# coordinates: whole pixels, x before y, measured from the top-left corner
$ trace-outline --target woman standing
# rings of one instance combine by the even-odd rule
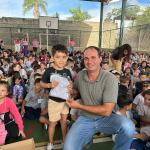
[[[128,58],[127,59],[130,57],[132,50],[131,46],[129,44],[125,44],[123,45],[119,47],[118,47],[112,51],[112,53],[110,57],[112,64],[112,68],[116,70],[120,73],[121,73],[122,61],[123,63],[124,58]]]

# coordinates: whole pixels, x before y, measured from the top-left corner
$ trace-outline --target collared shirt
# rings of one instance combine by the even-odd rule
[[[96,80],[94,81],[90,81],[88,77],[87,70],[83,70],[80,72],[79,73],[75,82],[75,85],[81,96],[81,100],[80,100],[82,104],[89,105],[98,105],[106,103],[117,103],[118,87],[118,82],[114,75],[108,72],[101,69],[99,74]],[[80,115],[89,116],[97,116],[82,110],[80,111]]]

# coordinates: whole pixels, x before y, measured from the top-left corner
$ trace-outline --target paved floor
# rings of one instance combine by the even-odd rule
[[[89,149],[90,150],[98,150],[98,149],[100,146],[102,150],[112,150],[113,142],[112,144],[112,139],[110,137],[107,137],[103,138],[98,138],[93,140],[93,144],[94,143]],[[62,150],[62,145],[61,144],[57,144],[56,146],[55,144],[55,149],[60,150]],[[46,150],[46,146],[41,146],[43,147],[37,147],[36,150]]]

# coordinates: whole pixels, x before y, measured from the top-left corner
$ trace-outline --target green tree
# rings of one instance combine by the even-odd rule
[[[150,5],[149,7],[145,8],[142,14],[138,15],[135,21],[136,25],[149,24],[150,24]]]
[[[78,7],[77,8],[73,8],[68,11],[73,15],[70,17],[68,17],[68,20],[75,21],[81,21],[81,22],[91,18],[92,17],[88,14],[89,13],[80,9],[82,8]]]
[[[25,14],[29,11],[33,9],[33,14],[35,18],[38,18],[40,15],[40,8],[46,15],[47,13],[47,9],[46,8],[47,4],[46,0],[24,0],[23,7],[23,13]]]
[[[125,19],[132,19],[132,20],[136,19],[136,16],[137,18],[139,11],[140,13],[140,6],[134,5],[129,5],[126,7],[125,14]],[[117,9],[115,8],[113,9],[112,10],[112,11],[108,13],[107,14],[106,19],[104,20],[109,20],[109,21],[114,19],[114,18],[122,16],[121,15],[121,8]]]

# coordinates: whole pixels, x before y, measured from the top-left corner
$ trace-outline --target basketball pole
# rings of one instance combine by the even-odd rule
[[[48,50],[48,28],[46,29],[47,37],[47,52]]]

